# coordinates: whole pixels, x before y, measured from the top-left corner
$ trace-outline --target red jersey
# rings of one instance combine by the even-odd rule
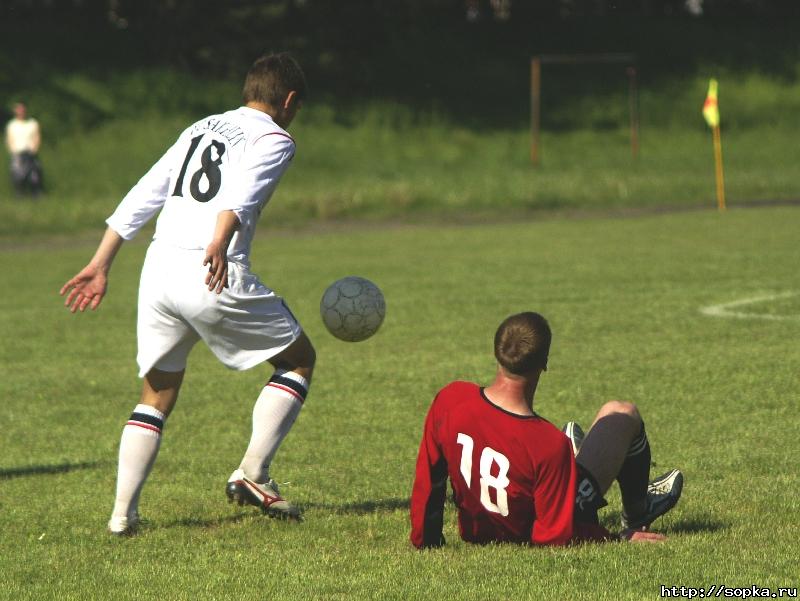
[[[576,467],[570,443],[565,435],[549,422],[538,416],[522,416],[508,412],[489,401],[480,387],[468,382],[454,382],[440,391],[434,400],[427,416],[417,462],[415,480],[411,500],[411,542],[418,548],[441,544],[446,482],[449,477],[458,511],[460,534],[465,541],[479,543],[495,541],[527,542],[540,545],[564,545],[574,536],[573,515],[576,493]],[[575,538],[601,540],[607,532],[600,528],[587,537],[581,524],[581,535]]]

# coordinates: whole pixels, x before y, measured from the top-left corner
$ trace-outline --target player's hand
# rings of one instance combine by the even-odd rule
[[[67,295],[64,305],[73,313],[79,310],[83,313],[88,306],[94,311],[100,304],[106,294],[107,286],[107,275],[104,270],[91,264],[89,264],[77,274],[63,285],[60,291],[61,296]]]
[[[214,291],[219,295],[224,288],[228,287],[228,263],[226,250],[217,244],[212,243],[207,248],[203,264],[203,266],[208,266],[208,273],[206,276],[205,281],[209,291]]]
[[[666,536],[659,533],[642,530],[625,529],[620,534],[621,538],[629,542],[648,542],[646,543],[661,542],[666,540]]]

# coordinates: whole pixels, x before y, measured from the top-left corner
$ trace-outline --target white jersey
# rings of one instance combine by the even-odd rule
[[[226,209],[234,211],[240,222],[228,250],[228,258],[247,264],[251,244],[258,218],[295,154],[294,140],[265,113],[245,106],[222,114],[209,116],[193,124],[180,135],[177,141],[128,193],[108,220],[108,225],[126,240],[131,239],[158,210],[163,208],[157,222],[154,241],[184,249],[205,249],[213,239],[218,214]]]
[[[12,154],[18,154],[24,152],[31,152],[35,154],[38,150],[40,132],[38,121],[32,118],[22,120],[14,118],[6,125],[6,136],[9,149]]]

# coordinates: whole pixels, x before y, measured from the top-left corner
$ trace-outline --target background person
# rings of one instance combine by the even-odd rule
[[[632,403],[610,402],[602,407],[584,442],[577,427],[570,427],[570,439],[533,411],[533,402],[540,375],[546,370],[552,333],[546,320],[539,313],[528,312],[510,316],[499,326],[495,338],[495,355],[499,366],[493,383],[485,388],[466,382],[452,382],[438,393],[426,417],[411,500],[411,543],[420,548],[444,545],[442,530],[447,479],[451,481],[462,540],[475,543],[502,542],[562,545],[573,542],[617,539],[599,524],[597,510],[607,504],[602,497],[616,478],[620,485],[625,516],[622,538],[629,540],[660,541],[664,535],[643,531],[651,522],[674,506],[681,494],[683,477],[676,469],[649,484],[650,449],[639,412]],[[580,447],[577,464],[573,452]]]
[[[26,106],[20,102],[14,105],[13,110],[14,117],[6,124],[6,146],[10,154],[11,160],[10,167],[11,181],[18,196],[27,193],[38,195],[42,189],[42,171],[38,156],[41,140],[40,128],[37,120],[28,116]]]

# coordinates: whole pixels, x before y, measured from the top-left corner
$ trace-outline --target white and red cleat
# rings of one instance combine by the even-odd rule
[[[299,508],[292,505],[280,495],[277,484],[271,479],[265,483],[258,483],[246,477],[242,469],[237,469],[231,475],[226,486],[226,494],[230,502],[237,502],[240,506],[247,504],[258,507],[265,514],[276,518],[302,520],[302,513]]]

